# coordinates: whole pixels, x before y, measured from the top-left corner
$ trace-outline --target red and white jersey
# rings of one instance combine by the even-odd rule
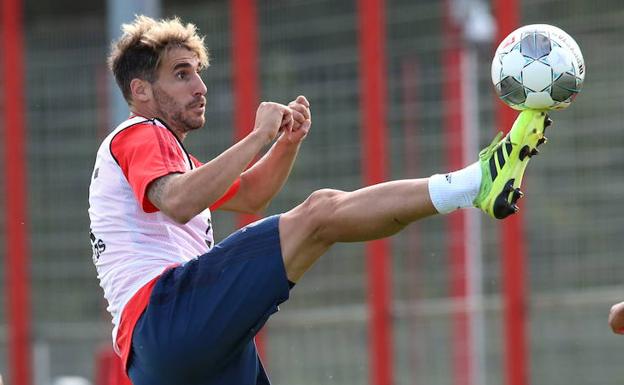
[[[98,151],[89,191],[89,213],[91,224],[91,240],[93,248],[93,259],[104,295],[108,302],[108,309],[114,320],[113,338],[115,342],[122,312],[129,300],[140,288],[160,274],[169,266],[186,262],[208,251],[214,245],[210,209],[205,210],[185,224],[179,224],[160,212],[147,198],[147,188],[149,183],[162,176],[172,173],[184,173],[201,165],[196,159],[189,155],[175,135],[160,120],[132,117],[117,127],[103,142]]]

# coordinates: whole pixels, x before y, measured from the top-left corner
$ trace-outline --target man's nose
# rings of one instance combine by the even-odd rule
[[[198,73],[197,75],[197,83],[195,87],[194,95],[205,95],[207,92],[207,88],[205,84],[199,75]]]

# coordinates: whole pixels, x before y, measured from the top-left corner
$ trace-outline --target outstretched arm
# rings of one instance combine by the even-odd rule
[[[292,112],[293,120],[293,127],[291,131],[283,131],[279,138],[265,155],[251,167],[241,174],[240,187],[235,196],[220,207],[220,209],[249,213],[256,213],[265,209],[277,193],[281,190],[289,175],[299,150],[300,145],[305,138],[311,126],[311,118],[308,101],[304,96],[300,96],[288,105]]]
[[[613,332],[617,334],[624,334],[624,302],[620,302],[612,306],[610,311],[609,318],[609,324]]]
[[[169,174],[157,179],[150,184],[147,191],[148,197],[152,204],[169,217],[180,223],[185,223],[204,210],[222,196],[262,148],[269,143],[277,136],[280,129],[287,132],[292,130],[292,114],[290,109],[285,106],[274,103],[262,103],[257,111],[254,129],[249,135],[209,162],[196,169],[183,173]]]

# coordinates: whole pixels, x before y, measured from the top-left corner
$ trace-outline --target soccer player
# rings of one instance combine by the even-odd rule
[[[257,108],[254,128],[247,136],[210,161],[202,163],[187,152],[183,144],[190,132],[205,125],[206,87],[199,74],[209,65],[206,49],[194,26],[175,19],[158,21],[139,15],[131,24],[123,25],[123,36],[113,44],[109,65],[129,106],[130,116],[104,140],[98,151],[90,186],[89,207],[94,261],[114,324],[113,342],[124,363],[124,367],[135,385],[243,385],[270,384],[257,354],[253,338],[281,302],[288,299],[290,289],[334,243],[373,240],[397,233],[410,223],[429,216],[475,206],[499,220],[517,211],[521,179],[530,157],[544,140],[544,129],[550,122],[544,112],[522,111],[507,137],[498,136],[480,155],[477,162],[461,170],[427,178],[391,181],[349,192],[327,189],[316,191],[290,211],[267,218],[240,229],[215,246],[210,211],[216,209],[253,213],[261,211],[283,187],[299,149],[311,127],[310,103],[301,95],[287,105],[265,102]],[[255,165],[248,167],[258,152],[271,143],[270,148]]]

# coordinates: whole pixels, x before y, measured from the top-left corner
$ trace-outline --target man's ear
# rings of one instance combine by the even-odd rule
[[[150,101],[153,97],[151,84],[144,80],[137,78],[131,79],[130,88],[131,92],[133,101],[146,102]]]

